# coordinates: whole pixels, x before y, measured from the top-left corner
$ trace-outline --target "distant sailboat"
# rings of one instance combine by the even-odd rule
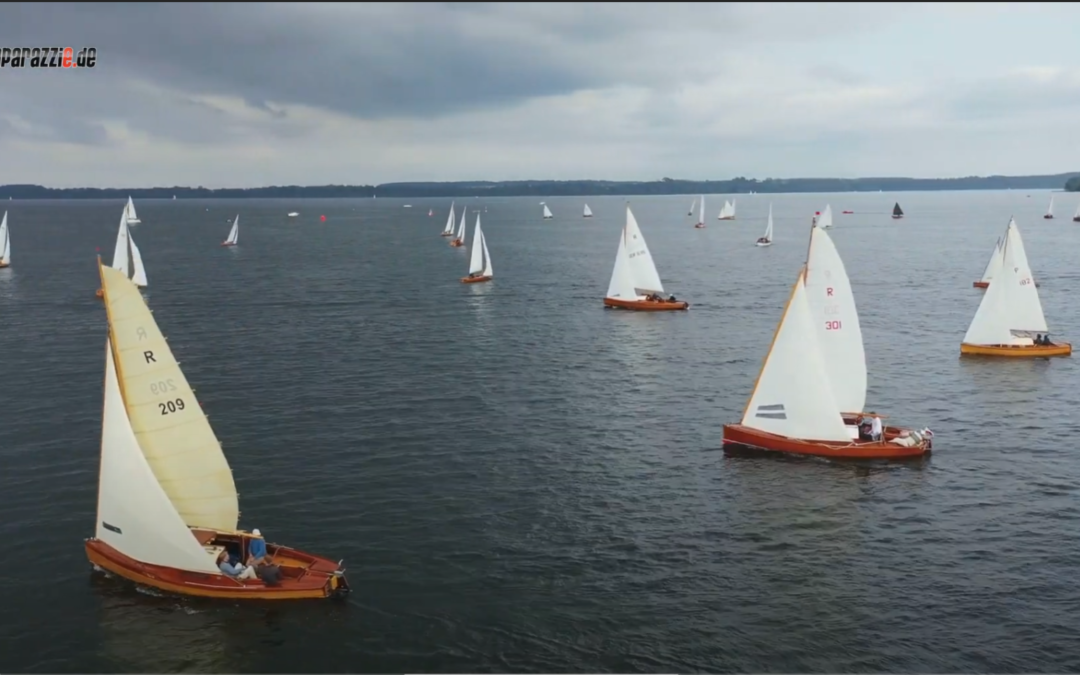
[[[729,201],[725,200],[724,204],[718,216],[718,220],[735,220],[735,201],[733,200]]]
[[[125,207],[125,217],[128,225],[138,224],[141,222],[137,215],[132,199],[130,195]]]
[[[543,209],[543,219],[552,219],[553,215],[552,213],[546,204],[544,204]]]
[[[1080,206],[1079,204],[1073,217],[1073,222],[1080,222]]]
[[[1045,219],[1053,219],[1054,217],[1053,213],[1054,199],[1053,195],[1051,195],[1049,203],[1047,213],[1042,217]]]
[[[293,218],[298,216],[300,214],[297,212],[289,212],[287,215],[287,217]]]
[[[903,218],[904,214],[899,204],[896,201],[892,214],[892,219],[899,219]]]
[[[434,211],[433,209],[429,209],[429,211],[428,216],[431,217],[434,215]]]
[[[817,226],[822,229],[830,229],[833,224],[833,215],[830,204],[827,204],[825,209],[818,218]]]
[[[699,200],[695,200],[695,203],[699,204],[699,213],[697,221],[695,224],[695,229],[705,229],[705,219],[704,215],[705,211],[705,200],[703,194]]]
[[[147,276],[140,252],[133,239],[128,228],[127,213],[126,208],[121,217],[111,267],[121,272],[133,282],[137,287],[144,288],[148,286]],[[103,298],[103,291],[99,288],[96,293],[96,297]]]
[[[448,215],[448,219],[440,236],[446,237],[453,236],[454,230],[455,203],[453,201]]]
[[[998,237],[995,247],[989,260],[979,281],[973,282],[973,287],[978,288],[987,288],[992,280],[996,273],[1000,271],[1003,255],[1002,242],[1002,238]]]
[[[232,225],[226,240],[222,244],[222,246],[236,246],[238,242],[238,224],[239,216],[237,215]]]
[[[474,239],[471,253],[469,275],[461,279],[461,283],[477,283],[489,281],[493,278],[493,270],[486,242],[486,238],[481,228],[480,217],[478,212],[474,233]]]
[[[661,299],[664,291],[659,275],[641,231],[628,205],[625,225],[621,233],[616,259],[607,293],[603,301],[605,307],[641,311],[686,310],[690,303],[676,300],[673,295],[667,299]]]
[[[770,246],[773,242],[773,220],[772,205],[770,204],[769,208],[767,226],[764,235],[756,241],[756,245],[760,247]]]
[[[5,210],[2,220],[0,220],[0,268],[6,268],[10,266],[11,258],[11,251],[10,238],[7,219],[8,214]]]
[[[692,202],[691,207],[690,207],[688,212],[688,216],[692,216],[694,215],[694,211],[698,201],[696,197]]]
[[[460,221],[460,225],[454,239],[449,243],[453,247],[460,247],[465,245],[466,225],[467,206],[463,206],[463,210]]]
[[[587,203],[584,206],[583,218],[589,218],[593,217],[593,213]]]

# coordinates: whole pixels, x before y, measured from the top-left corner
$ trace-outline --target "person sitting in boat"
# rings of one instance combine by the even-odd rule
[[[667,300],[667,302],[671,303],[675,303],[677,301],[675,296],[671,294]]]
[[[873,415],[871,422],[871,440],[876,442],[882,440],[883,430],[881,419],[877,415]]]
[[[869,422],[863,421],[858,428],[859,436],[859,440],[864,441],[868,441],[872,440],[871,431],[872,426]]]
[[[760,237],[757,241],[757,243],[770,243],[770,240],[766,237]]]
[[[227,552],[222,550],[219,555],[217,561],[218,566],[221,571],[228,576],[241,580],[250,579],[254,579],[257,577],[255,569],[251,566],[245,566],[241,564],[235,564],[229,561]]]
[[[269,563],[269,556],[267,550],[265,541],[262,537],[260,530],[256,528],[251,531],[252,538],[249,541],[249,549],[248,565],[252,567],[256,567],[260,565]]]

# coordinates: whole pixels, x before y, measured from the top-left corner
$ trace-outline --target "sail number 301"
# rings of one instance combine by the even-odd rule
[[[165,415],[178,412],[185,409],[185,404],[182,398],[177,398],[174,400],[158,403],[161,415]]]
[[[831,320],[825,322],[825,329],[830,331],[835,330],[841,330],[842,326],[842,322],[839,320]]]

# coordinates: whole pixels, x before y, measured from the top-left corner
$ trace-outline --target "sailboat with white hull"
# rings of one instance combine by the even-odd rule
[[[479,283],[493,280],[493,268],[484,233],[481,228],[480,216],[478,212],[475,226],[473,243],[471,251],[469,274],[461,279],[461,283]]]
[[[130,196],[125,206],[125,218],[128,225],[133,225],[141,223],[141,220],[138,218],[132,198]]]
[[[773,216],[772,205],[770,204],[769,208],[767,226],[764,235],[756,241],[756,246],[763,247],[771,246],[773,242]]]
[[[224,573],[222,566],[231,556],[247,563],[251,541],[262,538],[257,529],[249,533],[238,529],[239,507],[232,471],[210,424],[137,287],[121,271],[104,266],[97,258],[108,322],[97,515],[94,536],[85,540],[85,550],[91,565],[141,585],[171,593],[234,600],[275,600],[340,597],[350,590],[340,563],[280,545],[265,543],[265,552],[274,568],[259,567],[252,579]],[[277,568],[276,581],[265,570]]]
[[[638,311],[659,311],[686,310],[690,303],[678,300],[673,296],[663,299],[664,290],[656,267],[639,226],[628,205],[625,225],[622,229],[616,259],[607,293],[603,301],[605,307]]]
[[[698,217],[697,221],[694,225],[695,229],[703,229],[706,227],[705,222],[705,200],[703,195],[701,195],[700,199],[701,200],[697,202],[699,206]]]
[[[239,218],[238,214],[235,218],[228,235],[225,241],[220,245],[227,247],[237,246],[238,242],[238,222]]]
[[[730,200],[732,201],[725,200],[720,213],[718,215],[718,220],[735,220],[735,200]]]

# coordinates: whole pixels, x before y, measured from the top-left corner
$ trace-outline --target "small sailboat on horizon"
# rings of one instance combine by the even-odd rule
[[[124,211],[127,224],[132,225],[141,223],[141,220],[138,218],[132,198],[129,196],[128,200],[125,206],[125,211]]]
[[[238,223],[239,217],[238,214],[235,218],[227,237],[225,241],[223,241],[221,245],[227,247],[237,246],[238,240]]]
[[[148,286],[148,281],[146,272],[140,252],[131,235],[128,226],[126,209],[121,217],[111,267],[121,272],[138,288],[144,288]],[[100,287],[96,292],[96,297],[103,298],[103,291]]]
[[[549,208],[545,203],[543,206],[543,219],[547,220],[553,218],[553,214]]]
[[[1001,264],[994,270],[993,277],[961,343],[960,355],[1021,358],[1028,357],[1069,356],[1072,351],[1071,344],[1050,342],[1048,327],[1035,281],[1015,219],[1011,218],[1001,244]]]
[[[724,204],[718,216],[718,220],[734,220],[736,210],[734,198],[732,201],[725,200]]]
[[[585,218],[589,218],[593,217],[593,214],[588,204],[584,204],[583,217]]]
[[[660,311],[683,310],[689,308],[689,303],[677,300],[673,295],[663,300],[664,289],[650,251],[629,206],[627,206],[625,224],[622,229],[615,262],[607,293],[603,301],[605,307],[638,311]]]
[[[1080,206],[1079,204],[1074,214],[1073,219],[1072,217],[1073,222],[1080,222]]]
[[[763,247],[771,246],[773,242],[773,215],[772,204],[770,203],[769,207],[767,225],[764,235],[756,241],[756,246]]]
[[[485,282],[493,280],[493,269],[490,256],[486,242],[486,238],[481,228],[480,214],[478,212],[475,225],[473,245],[471,250],[469,274],[459,281],[468,284]]]
[[[700,195],[700,200],[694,200],[698,205],[698,219],[694,226],[695,229],[706,229],[705,220],[705,200],[704,195]]]
[[[900,219],[904,217],[904,213],[900,206],[898,202],[895,202],[891,217],[894,219]]]
[[[1054,197],[1052,194],[1050,198],[1047,211],[1043,218],[1046,219],[1053,219],[1054,217],[1053,213],[1054,201]]]

